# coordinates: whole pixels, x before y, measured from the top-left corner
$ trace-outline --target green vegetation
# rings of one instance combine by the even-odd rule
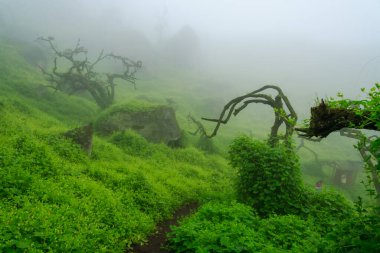
[[[209,99],[201,77],[198,85],[188,73],[171,70],[141,80],[141,89],[133,93],[120,86],[115,94],[116,105],[100,112],[97,104],[85,96],[71,96],[45,88],[46,81],[38,69],[32,66],[19,52],[28,45],[1,39],[0,44],[0,174],[0,252],[123,252],[134,244],[144,243],[148,235],[154,232],[156,224],[170,217],[175,210],[187,203],[201,203],[199,211],[182,221],[169,235],[169,247],[175,252],[375,252],[380,246],[380,222],[371,209],[358,202],[355,206],[339,193],[328,189],[316,191],[302,181],[306,178],[313,183],[313,175],[302,175],[298,156],[291,147],[280,144],[272,146],[257,139],[266,134],[268,129],[258,124],[256,129],[261,129],[254,138],[244,136],[235,138],[238,132],[247,132],[253,126],[243,118],[226,126],[213,143],[185,133],[195,128],[187,120],[188,113],[195,115],[216,111],[218,98]],[[159,107],[165,108],[169,105],[175,108],[178,121],[184,135],[180,148],[171,148],[162,143],[153,144],[132,130],[117,131],[107,136],[94,135],[91,156],[87,156],[80,146],[65,138],[63,133],[76,127],[101,120],[107,115],[126,109],[134,112],[147,111]],[[330,157],[343,157],[342,153],[325,153]],[[196,93],[207,94],[202,96],[189,96]],[[183,77],[180,89],[178,77]],[[324,170],[318,176],[324,176]]]
[[[337,94],[338,99],[330,98],[328,105],[333,108],[349,109],[354,111],[356,115],[361,116],[365,116],[363,121],[357,127],[361,128],[365,128],[369,125],[375,125],[377,129],[380,129],[380,124],[379,120],[380,116],[380,84],[376,83],[367,93],[363,87],[360,91],[365,92],[366,97],[365,99],[357,100],[348,99],[344,98],[342,92]]]
[[[272,214],[279,214],[298,213],[302,209],[302,205],[306,200],[301,181],[302,181],[297,158],[295,154],[281,144],[271,148],[268,144],[259,141],[255,141],[245,135],[234,140],[230,148],[230,157],[231,165],[238,170],[238,174],[237,191],[240,199],[245,202],[253,206],[260,216],[266,216]]]
[[[90,101],[79,97],[56,93],[44,89],[42,95],[37,92],[44,80],[38,70],[33,68],[17,53],[17,49],[2,40],[0,54],[7,62],[1,61],[0,86],[2,92],[0,96],[0,108],[2,116],[0,120],[0,179],[0,252],[121,252],[134,243],[142,243],[148,234],[154,231],[155,223],[169,217],[179,206],[192,201],[202,202],[233,194],[231,179],[233,174],[222,157],[210,155],[206,156],[195,148],[172,149],[163,144],[152,144],[132,131],[116,134],[108,138],[94,137],[92,155],[88,158],[79,146],[65,139],[62,134],[73,127],[94,120],[97,113],[96,105]]]
[[[182,221],[180,226],[174,228],[170,235],[170,246],[176,252],[316,252],[320,237],[319,233],[313,230],[314,226],[311,222],[303,220],[294,215],[274,216],[264,219],[260,219],[255,213],[254,209],[246,205],[240,204],[235,202],[231,203],[216,203],[210,202],[202,207],[195,215]]]
[[[345,99],[342,93],[338,93],[338,99],[331,98],[328,102],[328,106],[335,109],[346,110],[354,113],[358,121],[351,121],[349,127],[363,129],[380,130],[380,84],[375,84],[366,94],[366,98],[361,100],[355,100]],[[369,136],[359,132],[358,137],[359,141],[356,147],[361,153],[366,163],[366,168],[369,175],[368,180],[369,187],[366,188],[368,192],[379,200],[380,198],[380,144],[380,139],[378,135]],[[375,190],[370,188],[373,183]],[[361,92],[365,92],[364,87]]]
[[[29,129],[12,121],[12,115],[7,115],[1,119],[1,137],[2,147],[0,151],[1,177],[0,194],[2,198],[0,218],[1,227],[0,238],[1,250],[5,252],[21,250],[59,251],[63,252],[79,250],[92,251],[123,251],[127,245],[139,242],[153,229],[156,222],[168,217],[178,206],[191,201],[202,201],[229,193],[230,186],[229,179],[225,177],[229,172],[223,161],[216,157],[206,157],[196,149],[173,150],[161,144],[150,144],[141,137],[132,132],[128,132],[121,136],[114,135],[109,141],[98,138],[94,141],[93,158],[89,158],[75,145],[51,132],[43,133],[35,129]],[[18,117],[24,115],[17,111]],[[216,164],[218,169],[213,169]]]
[[[313,191],[302,184],[299,173],[299,167],[296,156],[288,149],[282,146],[272,147],[265,143],[244,136],[235,140],[231,147],[231,164],[238,169],[238,175],[236,183],[238,196],[245,204],[213,202],[203,206],[195,215],[182,221],[179,227],[174,228],[169,238],[172,249],[176,252],[378,252],[380,238],[379,217],[361,206],[361,202],[356,203],[356,209],[339,193],[325,190],[318,192]]]

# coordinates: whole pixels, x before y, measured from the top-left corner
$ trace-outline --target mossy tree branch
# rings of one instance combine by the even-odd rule
[[[286,129],[283,139],[287,142],[293,133],[294,126],[297,120],[297,115],[289,100],[278,86],[272,85],[266,85],[254,91],[242,96],[233,99],[225,105],[218,119],[203,118],[201,119],[208,121],[215,122],[217,123],[212,133],[206,136],[210,138],[214,137],[217,133],[221,125],[222,124],[226,124],[230,119],[232,115],[236,116],[251,103],[259,103],[268,105],[273,108],[275,116],[275,120],[271,130],[269,141],[270,145],[274,146],[277,144],[280,138],[278,133],[279,129],[284,122]],[[278,93],[274,99],[271,95],[260,93],[271,89],[276,91]]]
[[[193,123],[197,126],[197,129],[193,132],[188,132],[192,135],[197,135],[199,133],[201,137],[206,136],[207,136],[206,130],[205,129],[202,123],[194,118],[191,114],[188,114],[187,119]]]
[[[331,132],[337,131],[343,128],[354,128],[358,129],[379,130],[374,121],[368,121],[368,113],[363,110],[361,114],[357,114],[353,109],[347,108],[335,108],[330,106],[322,100],[317,106],[311,108],[311,112],[310,121],[308,127],[300,128],[295,128],[295,129],[301,137],[310,138],[316,137],[319,138],[324,138],[328,136]]]

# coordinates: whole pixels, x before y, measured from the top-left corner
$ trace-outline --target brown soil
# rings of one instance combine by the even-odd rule
[[[172,218],[162,222],[157,225],[157,229],[155,233],[148,237],[147,243],[143,245],[137,245],[133,246],[131,250],[127,250],[126,253],[169,253],[169,250],[163,248],[167,241],[166,234],[171,231],[170,226],[178,225],[178,221],[182,218],[189,215],[197,209],[199,205],[195,202],[184,205],[180,208],[174,213]]]

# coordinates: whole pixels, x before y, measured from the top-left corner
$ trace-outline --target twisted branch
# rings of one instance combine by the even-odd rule
[[[251,103],[259,103],[268,105],[272,107],[274,111],[275,115],[275,121],[273,126],[271,130],[270,143],[274,146],[278,141],[278,131],[283,122],[286,127],[286,131],[284,137],[285,140],[292,135],[295,124],[297,120],[297,115],[295,111],[291,105],[289,100],[278,86],[272,85],[266,85],[254,91],[242,96],[233,99],[224,106],[223,110],[220,115],[218,119],[206,118],[201,118],[204,120],[213,122],[217,123],[212,133],[209,135],[206,134],[207,137],[211,138],[215,136],[220,128],[221,124],[226,124],[230,119],[232,115],[236,116]],[[272,89],[278,93],[274,99],[269,95],[260,93],[260,92]],[[289,113],[285,113],[284,104],[288,112]]]
[[[52,37],[39,37],[38,40],[47,42],[55,55],[53,68],[50,73],[40,66],[39,67],[50,83],[49,87],[53,88],[56,90],[63,91],[71,95],[84,90],[89,92],[100,107],[105,108],[112,104],[115,94],[115,80],[118,79],[124,80],[133,84],[136,89],[135,83],[136,79],[135,74],[142,66],[141,61],[134,62],[126,57],[113,54],[104,54],[103,49],[92,64],[87,57],[87,50],[80,45],[80,41],[79,39],[74,49],[68,49],[61,51],[53,44],[54,38]],[[119,61],[125,69],[122,73],[109,73],[102,75],[94,71],[95,66],[106,58],[110,58]],[[58,70],[58,59],[63,58],[71,63],[71,65],[66,71],[60,72]],[[82,57],[78,58],[79,55],[83,55]]]

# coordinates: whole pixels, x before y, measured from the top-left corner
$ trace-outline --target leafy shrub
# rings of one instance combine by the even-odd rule
[[[280,145],[275,147],[271,147],[267,144],[263,142],[254,140],[246,136],[235,139],[230,147],[229,155],[231,165],[238,170],[237,188],[238,196],[242,201],[253,206],[257,211],[260,216],[267,216],[271,214],[296,214],[302,212],[303,205],[306,201],[307,197],[304,191],[297,157],[292,151]]]
[[[74,143],[71,141],[61,136],[55,135],[51,135],[47,136],[42,136],[41,138],[45,140],[47,143],[58,156],[66,160],[67,161],[79,163],[77,162],[85,162],[87,158],[86,154],[85,153],[78,144]]]
[[[361,197],[356,205],[357,213],[348,217],[333,225],[327,234],[324,241],[323,239],[319,246],[321,252],[361,252],[376,253],[380,248],[380,218],[378,214],[373,212],[373,210],[367,210],[362,207]]]
[[[0,148],[0,196],[6,198],[11,198],[22,194],[26,194],[33,181],[33,178],[42,176],[43,177],[53,177],[57,172],[57,168],[54,164],[52,156],[44,144],[39,141],[39,140],[24,133],[19,133],[19,135],[12,139],[3,140],[1,144],[5,145]]]
[[[167,154],[169,156],[173,159],[177,160],[182,162],[189,163],[200,166],[206,166],[210,165],[207,160],[203,153],[197,149],[192,147],[176,150],[176,152],[172,152]]]
[[[169,233],[169,247],[175,252],[254,252],[258,249],[262,248],[265,242],[252,227],[257,221],[254,211],[248,206],[236,203],[219,203],[211,202],[206,204],[195,214],[189,218],[183,220],[178,227],[172,227],[172,232]]]
[[[153,151],[150,147],[149,143],[148,142],[145,138],[131,130],[126,130],[126,131],[115,133],[111,138],[111,142],[113,143],[122,149],[127,153],[131,155],[140,156],[144,157],[145,156],[151,155]]]
[[[274,248],[278,249],[289,250],[292,252],[315,252],[317,243],[320,239],[320,234],[316,232],[312,223],[307,221],[303,220],[297,216],[291,215],[286,215],[284,216],[275,216],[265,219],[261,220],[258,227],[260,234],[264,236],[264,240],[270,243]]]
[[[15,140],[14,147],[14,164],[23,168],[31,173],[39,174],[42,176],[51,176],[56,173],[56,169],[53,165],[52,159],[50,154],[44,145],[31,137],[26,135],[22,135]]]
[[[303,214],[310,219],[318,226],[318,230],[323,234],[327,233],[327,232],[332,230],[337,224],[349,218],[353,217],[354,213],[352,206],[342,195],[338,193],[331,190],[327,190],[320,192],[310,191],[308,192],[309,200],[306,207],[304,209],[305,213]]]
[[[213,202],[209,202],[201,207],[194,215],[181,221],[179,227],[172,227],[172,232],[169,233],[169,248],[176,252],[210,252],[214,253],[225,252],[297,252],[316,252],[318,241],[321,239],[319,233],[314,230],[314,226],[309,221],[305,221],[295,215],[275,216],[265,219],[259,219],[252,208],[246,205],[233,202],[225,202],[221,203]]]

